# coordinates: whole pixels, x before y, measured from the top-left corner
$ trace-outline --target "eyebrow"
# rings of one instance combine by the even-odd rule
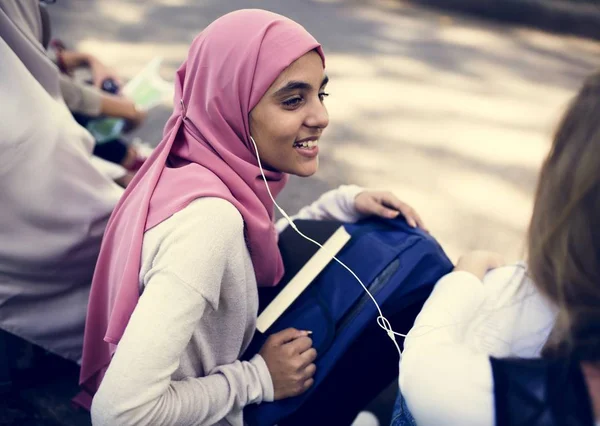
[[[283,87],[277,90],[273,95],[277,97],[282,96],[290,92],[297,90],[311,90],[313,86],[308,83],[301,81],[290,81]],[[325,76],[320,86],[321,87],[325,86],[329,81],[329,77]]]

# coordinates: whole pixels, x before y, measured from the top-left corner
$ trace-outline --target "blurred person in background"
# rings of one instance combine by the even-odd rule
[[[111,212],[122,194],[122,189],[108,176],[123,171],[119,166],[94,157],[92,153],[94,142],[90,134],[75,122],[61,95],[59,70],[47,56],[41,42],[42,32],[39,0],[0,0],[0,133],[2,152],[0,159],[0,328],[72,361],[81,361],[85,317],[90,286],[104,230]]]
[[[41,33],[40,41],[47,51],[48,55],[58,67],[61,72],[59,78],[61,92],[66,104],[78,123],[85,127],[93,120],[105,117],[111,117],[125,120],[124,132],[133,130],[143,123],[147,115],[146,111],[138,109],[133,101],[119,93],[122,82],[115,72],[105,65],[94,55],[69,49],[61,40],[52,38],[52,25],[45,1],[40,1]],[[110,134],[102,140],[97,140],[94,149],[94,154],[109,161],[119,164],[131,172],[137,171],[151,152],[151,148],[146,144],[140,142],[128,143],[118,134]],[[75,77],[75,72],[80,69],[87,69],[91,75],[91,80],[87,82]]]

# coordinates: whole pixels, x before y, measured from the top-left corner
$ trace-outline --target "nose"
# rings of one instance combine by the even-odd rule
[[[305,121],[305,125],[308,127],[317,129],[322,130],[328,126],[329,122],[329,117],[327,109],[321,100],[318,99],[314,102],[312,102]]]

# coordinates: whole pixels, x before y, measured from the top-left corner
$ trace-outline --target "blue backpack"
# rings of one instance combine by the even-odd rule
[[[453,265],[435,239],[422,230],[411,228],[403,219],[389,220],[374,218],[352,224],[344,224],[332,221],[295,221],[298,228],[308,236],[323,244],[338,227],[343,225],[352,238],[336,257],[356,273],[374,296],[387,318],[416,303],[424,303],[438,279],[452,270]],[[333,368],[345,355],[349,347],[368,326],[376,322],[378,313],[372,301],[352,275],[335,261],[331,261],[324,270],[264,334],[257,332],[242,359],[248,359],[258,352],[269,335],[290,327],[312,331],[313,346],[317,351],[315,383],[308,391],[299,396],[268,403],[247,406],[244,412],[245,422],[251,426],[272,426],[297,412],[325,379]],[[286,273],[279,286],[272,289],[263,289],[259,294],[260,303],[259,312],[263,309],[319,248],[306,240],[289,227],[280,236],[279,246],[286,268]],[[377,368],[377,352],[373,349],[373,366],[368,368]],[[378,328],[375,332],[385,335],[385,331]]]

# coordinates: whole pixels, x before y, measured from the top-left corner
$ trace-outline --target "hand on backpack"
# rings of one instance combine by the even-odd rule
[[[419,227],[427,231],[423,222],[419,215],[412,207],[398,199],[393,193],[385,191],[373,191],[367,190],[358,194],[355,199],[355,208],[358,213],[365,215],[374,215],[392,219],[401,214],[404,216],[408,224],[413,227]]]
[[[454,271],[463,271],[470,272],[481,280],[482,280],[488,271],[505,265],[505,260],[500,254],[493,252],[479,250],[470,252],[462,256],[461,257],[455,267]]]
[[[264,344],[259,353],[263,358],[269,370],[273,383],[275,400],[287,398],[303,394],[314,382],[313,377],[317,368],[313,362],[316,358],[316,351],[312,346],[312,340],[308,337],[309,332],[289,328],[278,333],[271,335]]]

